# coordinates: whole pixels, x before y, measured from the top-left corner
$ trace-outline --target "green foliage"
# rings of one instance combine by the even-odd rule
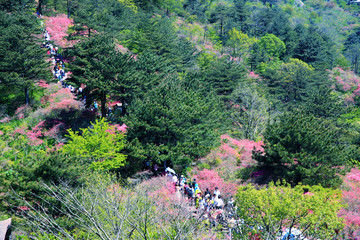
[[[309,91],[306,95],[306,99],[302,108],[306,112],[318,118],[322,118],[336,121],[342,116],[343,119],[347,118],[347,112],[351,111],[351,108],[346,108],[341,100],[331,89],[325,88],[321,88],[317,90]]]
[[[14,121],[0,127],[1,131],[5,134],[0,142],[2,148],[0,156],[0,160],[2,168],[0,175],[0,200],[2,203],[0,210],[3,211],[16,210],[16,207],[21,206],[19,199],[13,197],[14,192],[25,197],[30,201],[34,201],[35,195],[44,197],[44,189],[41,182],[57,184],[62,181],[67,182],[69,186],[77,186],[84,182],[83,174],[86,168],[90,163],[76,156],[67,156],[58,152],[54,149],[49,149],[45,143],[37,146],[32,146],[30,141],[25,134],[14,133],[14,128],[23,127],[24,123],[18,127],[18,123]]]
[[[84,158],[88,158],[92,160],[92,168],[96,170],[112,170],[117,169],[125,165],[126,155],[120,153],[124,147],[124,134],[116,132],[115,126],[110,126],[103,117],[101,120],[96,120],[91,128],[81,129],[81,134],[78,132],[73,132],[70,128],[68,137],[70,138],[67,144],[62,149],[63,152],[74,156],[80,156]]]
[[[229,46],[233,48],[233,54],[231,54],[235,57],[240,57],[241,62],[246,62],[249,54],[250,54],[250,50],[252,46],[257,40],[253,37],[251,38],[246,34],[233,28],[233,29],[229,31],[229,39],[227,43]]]
[[[128,153],[131,166],[134,166],[140,162],[139,167],[145,159],[154,163],[160,163],[167,161],[184,166],[204,155],[216,144],[216,140],[225,124],[222,105],[213,93],[205,88],[206,84],[195,79],[190,79],[186,78],[181,80],[175,77],[170,77],[165,79],[156,87],[144,94],[143,99],[137,99],[129,109],[129,115],[122,120],[129,126],[128,139],[132,153]]]
[[[256,43],[259,45],[260,51],[263,50],[268,54],[269,58],[279,58],[285,53],[286,47],[283,41],[282,42],[279,38],[272,34],[266,34],[265,36],[261,37],[259,41]]]
[[[231,117],[236,125],[237,129],[236,129],[239,133],[239,137],[243,139],[257,140],[261,139],[263,132],[264,132],[270,117],[270,104],[264,96],[260,96],[262,95],[252,87],[249,87],[244,84],[238,87],[233,93],[230,98],[233,103],[233,105],[231,113]]]
[[[282,236],[282,232],[285,228],[294,233],[295,228],[301,231],[302,237],[311,238],[331,239],[337,236],[336,231],[339,232],[344,226],[344,220],[337,216],[339,210],[343,207],[341,203],[342,199],[340,190],[333,190],[324,188],[320,186],[314,186],[298,185],[293,188],[287,184],[280,185],[278,181],[277,185],[271,182],[267,188],[257,189],[250,184],[245,186],[241,186],[236,194],[237,210],[238,215],[244,222],[240,227],[240,232],[246,232],[257,233],[259,238],[268,239],[276,239]]]
[[[349,60],[351,64],[351,69],[356,73],[360,72],[359,71],[359,67],[360,49],[358,45],[358,44],[360,40],[360,28],[358,28],[355,32],[349,35],[344,44],[344,53],[347,57]]]
[[[190,68],[194,65],[195,59],[194,55],[195,49],[186,38],[181,38],[177,37],[173,26],[170,20],[157,15],[153,16],[142,15],[140,18],[135,30],[130,32],[126,37],[125,41],[130,50],[140,54],[146,52],[151,52],[156,55],[162,57],[166,63],[174,68],[178,71],[181,71],[187,68]]]
[[[275,74],[273,74],[274,70],[268,69],[269,73],[268,74],[270,79],[268,83],[272,93],[276,94],[278,98],[284,102],[297,101],[301,100],[302,96],[306,93],[307,87],[311,81],[312,74],[314,70],[313,68],[304,62],[298,59],[290,59],[289,62],[283,63],[281,64]]]
[[[87,104],[90,105],[92,100],[100,100],[102,117],[106,117],[106,103],[108,96],[113,93],[117,93],[117,97],[120,98],[123,104],[128,100],[130,89],[135,85],[136,77],[133,73],[133,61],[131,56],[122,54],[116,51],[113,39],[107,35],[95,34],[93,37],[87,38],[75,45],[74,49],[69,50],[68,54],[75,58],[71,65],[71,69],[72,73],[70,81],[74,82],[78,87],[82,84],[86,85],[84,91],[87,97]]]
[[[38,47],[39,41],[33,34],[40,33],[40,25],[35,16],[29,13],[23,12],[11,14],[1,11],[0,16],[0,84],[0,103],[6,103],[9,101],[16,102],[18,97],[21,96],[23,100],[17,104],[30,104],[30,96],[31,92],[34,88],[34,84],[35,80],[44,79],[49,79],[50,73],[47,68],[49,66],[45,59],[45,50]],[[13,105],[9,107],[15,107]]]
[[[298,34],[298,39],[299,37],[298,43],[294,51],[294,57],[299,59],[311,65],[317,69],[322,69],[331,68],[333,63],[335,54],[336,54],[335,47],[333,43],[329,37],[322,33],[315,27],[311,27],[307,29],[300,25],[299,25],[294,29]]]
[[[353,157],[353,149],[346,144],[338,141],[341,136],[342,132],[334,126],[329,121],[305,115],[299,111],[293,113],[285,114],[268,126],[264,134],[264,153],[257,152],[253,154],[258,163],[256,169],[269,171],[272,179],[284,179],[293,185],[300,183],[312,185],[320,184],[326,187],[338,187],[341,183],[340,175],[345,173],[347,169],[340,166],[345,166],[349,160]]]
[[[95,30],[104,33],[104,32],[113,36],[117,36],[119,32],[125,29],[132,29],[132,26],[136,23],[137,11],[137,7],[133,0],[106,0],[102,1],[82,0],[78,0],[76,1],[67,1],[68,9],[68,14],[72,13],[76,25],[85,26],[88,31],[88,35],[91,36],[94,29]]]
[[[251,67],[251,70],[257,69],[260,73],[264,74],[267,68],[273,69],[274,70],[278,69],[281,62],[278,60],[286,53],[286,47],[283,41],[274,35],[272,34],[267,34],[254,44],[251,51],[251,55],[248,61]]]
[[[229,96],[233,91],[240,83],[245,82],[245,78],[246,70],[244,66],[240,65],[228,60],[224,56],[223,58],[217,59],[213,62],[209,68],[203,70],[202,74],[206,83],[210,84],[211,87],[222,100],[227,101],[229,100]]]
[[[198,59],[197,57],[197,62],[199,66],[202,70],[205,70],[209,68],[215,60],[216,58],[216,54],[214,53],[208,53],[204,51],[202,51],[199,55]]]

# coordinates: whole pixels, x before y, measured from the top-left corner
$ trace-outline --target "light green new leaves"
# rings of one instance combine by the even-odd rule
[[[336,215],[341,208],[341,192],[338,190],[327,189],[320,186],[308,186],[298,185],[292,189],[289,184],[280,186],[271,182],[267,188],[263,188],[258,190],[250,184],[249,185],[240,187],[236,197],[238,209],[238,213],[245,223],[240,226],[242,232],[246,231],[256,233],[267,239],[276,239],[281,236],[283,230],[296,228],[299,229],[304,237],[308,237],[324,239],[330,239],[336,235],[335,230],[341,230],[344,225],[344,220]]]
[[[124,146],[124,135],[117,132],[115,126],[110,126],[108,122],[103,119],[99,120],[101,121],[96,120],[95,124],[92,125],[92,128],[81,129],[81,135],[79,132],[75,132],[70,129],[68,137],[71,138],[65,146],[64,144],[63,151],[66,153],[83,157],[87,157],[92,160],[96,160],[92,164],[92,168],[99,170],[109,170],[118,168],[125,165],[125,161],[127,156],[120,153]]]
[[[280,39],[274,35],[272,34],[265,34],[258,42],[258,44],[260,48],[265,50],[270,57],[273,57],[278,58],[283,54],[285,53],[286,47],[285,43]]]
[[[228,32],[230,37],[228,41],[229,47],[230,45],[233,49],[233,55],[236,56],[240,57],[240,60],[244,62],[248,57],[250,53],[252,45],[256,42],[257,42],[257,39],[253,37],[249,37],[247,34],[237,30],[238,29],[234,28]]]

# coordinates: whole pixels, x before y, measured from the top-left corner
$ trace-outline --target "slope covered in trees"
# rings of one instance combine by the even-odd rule
[[[186,0],[182,1],[166,0],[147,1],[139,0],[34,0],[18,1],[0,1],[0,161],[1,167],[0,180],[1,218],[15,217],[15,233],[25,238],[50,239],[54,237],[70,239],[227,239],[291,239],[291,234],[310,239],[356,239],[360,222],[353,219],[360,204],[350,200],[349,188],[358,191],[357,178],[359,163],[359,69],[359,21],[360,7],[352,2],[312,0],[304,1]],[[169,167],[188,179],[174,187],[168,177],[159,178]],[[227,207],[218,211],[209,207],[222,201],[217,193],[212,200],[205,193],[206,188],[213,189],[219,187]],[[186,194],[183,186],[194,186],[195,199],[186,200]]]

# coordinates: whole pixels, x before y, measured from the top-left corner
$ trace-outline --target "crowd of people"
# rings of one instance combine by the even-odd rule
[[[202,191],[196,179],[191,180],[187,180],[185,176],[183,175],[178,176],[174,170],[169,167],[165,169],[165,173],[168,181],[172,183],[174,188],[181,193],[181,199],[186,200],[189,205],[189,209],[193,208],[197,209],[192,212],[196,215],[201,218],[204,223],[211,228],[216,228],[219,224],[223,227],[219,229],[227,229],[230,221],[235,221],[236,209],[235,202],[233,197],[231,197],[225,201],[221,194],[220,189],[217,187],[211,190],[207,187],[205,191]]]
[[[50,58],[53,63],[53,67],[52,71],[54,78],[58,80],[61,84],[63,88],[71,89],[70,90],[71,92],[77,95],[82,93],[83,91],[82,87],[76,88],[70,84],[66,83],[66,81],[65,81],[67,77],[65,70],[65,65],[63,57],[60,53],[58,47],[53,46],[53,44],[49,41],[51,41],[51,37],[47,30],[44,30],[42,47],[47,49],[47,54]],[[85,98],[84,96],[84,100],[85,102]]]
[[[187,181],[186,177],[182,174],[179,179],[178,176],[171,168],[167,168],[165,172],[169,182],[170,180],[174,185],[179,187],[179,191],[182,193],[183,197],[189,199],[189,204],[194,206],[202,212],[204,211],[209,213],[211,210],[218,209],[222,209],[226,206],[223,198],[218,187],[211,191],[207,187],[204,193],[200,188],[195,178],[191,181]],[[235,202],[232,196],[227,202],[227,206],[233,207]]]

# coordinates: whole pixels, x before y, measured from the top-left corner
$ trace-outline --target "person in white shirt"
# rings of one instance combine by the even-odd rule
[[[178,181],[178,179],[176,175],[174,174],[172,178],[172,181],[175,185]]]
[[[221,209],[224,207],[224,203],[222,198],[221,195],[218,195],[216,199],[215,198],[216,204],[216,208]]]
[[[221,195],[220,194],[220,190],[219,192],[218,187],[215,187],[214,195],[215,194],[217,196]]]

